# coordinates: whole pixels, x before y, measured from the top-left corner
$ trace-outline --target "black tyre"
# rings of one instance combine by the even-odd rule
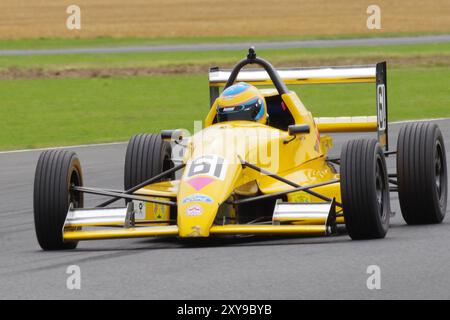
[[[71,202],[74,208],[83,207],[83,193],[71,192],[69,187],[73,184],[79,186],[83,185],[81,166],[78,157],[74,152],[62,150],[49,150],[42,153],[39,158],[35,172],[34,189],[34,216],[35,228],[38,241],[42,249],[47,250],[54,250],[73,249],[77,246],[77,242],[64,242],[62,232],[63,226]]]
[[[438,223],[442,222],[446,212],[448,189],[446,155],[442,134],[438,126],[435,124],[424,122],[407,124],[400,129],[397,145],[397,174],[399,201],[403,218],[409,224],[425,224]]]
[[[390,204],[388,184],[388,178],[384,154],[378,142],[374,139],[361,139],[349,141],[345,144],[341,152],[341,192],[345,223],[347,231],[352,239],[369,239],[384,238],[389,227],[390,213]]]
[[[125,190],[129,189],[148,179],[149,179],[173,167],[173,163],[171,160],[171,151],[170,144],[162,139],[160,134],[140,134],[138,135],[134,135],[129,141],[126,153],[124,175],[124,186]]]

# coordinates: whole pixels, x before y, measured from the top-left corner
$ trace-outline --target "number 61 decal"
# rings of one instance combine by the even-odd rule
[[[189,163],[188,164],[186,170],[187,173],[186,178],[188,178],[199,175],[205,175],[217,178],[217,179],[224,180],[226,173],[228,164],[228,160],[216,155],[205,155],[196,158]]]

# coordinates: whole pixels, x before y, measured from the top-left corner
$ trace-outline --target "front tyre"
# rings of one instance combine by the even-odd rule
[[[171,151],[170,144],[162,139],[160,134],[139,134],[133,136],[129,141],[126,152],[124,172],[124,187],[126,191],[142,182],[151,178],[173,167],[173,163],[171,160]]]
[[[341,164],[340,168],[341,182],[341,192],[345,224],[350,237],[353,239],[369,239],[384,238],[389,227],[390,213],[390,203],[387,171],[384,154],[378,142],[374,139],[359,139],[347,142],[342,149],[341,154]]]
[[[442,134],[439,128],[436,124],[425,122],[408,124],[401,128],[397,143],[397,174],[399,201],[403,218],[409,224],[429,224],[442,222],[446,212],[448,188],[447,173],[446,154]]]
[[[77,242],[64,242],[62,231],[70,203],[74,208],[83,207],[83,193],[75,192],[70,191],[71,185],[83,186],[81,164],[75,152],[63,150],[47,150],[40,155],[35,172],[34,189],[34,214],[35,230],[39,244],[43,250],[54,250],[73,249],[77,247]]]

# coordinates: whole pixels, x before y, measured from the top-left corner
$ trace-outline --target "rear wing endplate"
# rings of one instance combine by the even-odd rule
[[[376,110],[378,140],[383,147],[388,151],[388,132],[387,75],[386,62],[381,62],[374,65],[325,67],[277,69],[278,74],[286,85],[322,84],[357,83],[375,83],[376,87]],[[220,94],[220,87],[224,86],[231,74],[231,70],[222,70],[217,67],[212,67],[209,72],[210,105],[212,106],[216,99]],[[240,72],[236,80],[246,82],[256,86],[271,85],[272,81],[265,70],[255,69],[247,69]]]

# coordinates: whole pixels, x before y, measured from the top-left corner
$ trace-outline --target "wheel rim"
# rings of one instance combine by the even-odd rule
[[[385,205],[386,203],[386,193],[387,187],[386,183],[384,167],[381,158],[377,158],[376,171],[376,180],[375,178],[376,186],[376,195],[377,205],[378,211],[382,219],[384,219],[386,215]]]
[[[82,196],[80,192],[75,192],[77,191],[70,190],[69,193],[69,205],[72,204],[73,208],[78,208],[82,206],[83,205],[82,200]],[[77,170],[73,170],[70,177],[70,186],[80,186],[81,184],[81,180],[79,172]]]
[[[442,208],[443,204],[446,192],[447,192],[446,188],[446,184],[445,182],[446,176],[444,160],[442,148],[440,143],[439,142],[436,144],[435,161],[434,169],[435,175],[435,182],[437,197]]]
[[[173,168],[174,167],[174,163],[171,158],[171,154],[170,149],[168,149],[169,151],[164,155],[162,171],[163,172]],[[164,180],[168,181],[174,179],[175,179],[175,173],[173,173],[173,174],[165,179]]]

